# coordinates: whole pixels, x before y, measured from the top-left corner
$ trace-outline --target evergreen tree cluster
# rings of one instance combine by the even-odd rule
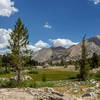
[[[100,67],[100,56],[99,56],[95,53],[94,52],[92,58],[89,59],[90,67],[91,69]]]

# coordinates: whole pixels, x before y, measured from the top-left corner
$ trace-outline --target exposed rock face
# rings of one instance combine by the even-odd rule
[[[75,97],[72,98],[72,96],[67,96],[68,95],[64,96],[64,95],[59,93],[59,92],[54,91],[54,90],[49,88],[39,89],[34,89],[30,88],[20,89],[14,88],[16,89],[0,89],[0,100],[75,100]],[[66,96],[68,97],[69,98],[71,99],[67,99]]]
[[[64,94],[64,95],[56,91],[55,91],[51,88],[37,89],[27,88],[21,89],[16,88],[12,89],[0,89],[0,100],[97,100],[92,98],[93,97],[89,98],[91,97],[84,98],[80,97],[82,98],[76,98],[75,96],[67,94]]]
[[[65,56],[63,55],[67,53],[67,52],[65,48],[61,47],[52,47],[50,48],[44,48],[41,50],[34,53],[32,59],[33,59],[39,62],[44,62],[52,60],[56,60],[55,61],[60,59]]]
[[[81,58],[81,43],[80,43],[76,45],[74,45],[68,48],[58,47],[45,48],[41,50],[36,52],[33,54],[33,58],[31,59],[33,59],[40,62],[52,61],[56,62],[61,60],[62,59],[67,60],[65,61],[72,60],[77,60]],[[99,56],[100,54],[100,35],[98,35],[96,36],[91,38],[87,40],[86,41],[87,53],[90,55],[87,57],[91,57],[95,51]]]
[[[93,54],[94,53],[98,53],[96,54],[100,55],[100,35],[98,35],[96,36],[91,38],[87,40],[86,41],[87,53],[89,56],[87,57],[91,57]],[[71,59],[76,60],[80,58],[81,56],[81,43],[80,43],[75,46],[73,46],[67,49],[67,50],[69,53],[70,54],[66,57],[68,60]]]
[[[43,48],[43,49],[39,51],[34,53],[33,56],[33,58],[31,59],[33,59],[40,62],[44,62],[48,60],[50,60],[51,56],[53,53],[52,49],[50,48]]]

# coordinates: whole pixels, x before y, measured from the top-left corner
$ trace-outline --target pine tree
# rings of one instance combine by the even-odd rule
[[[0,69],[2,66],[2,56],[0,54]]]
[[[90,66],[87,59],[87,52],[85,44],[85,39],[86,35],[84,35],[82,42],[82,48],[81,46],[82,50],[82,56],[80,68],[80,78],[84,81],[86,81],[89,77],[89,66]]]
[[[2,58],[2,67],[6,68],[5,69],[5,73],[6,73],[10,72],[8,71],[9,63],[9,57],[8,59],[7,55],[3,55]]]
[[[60,64],[62,66],[64,66],[64,60],[62,58]]]
[[[51,61],[50,60],[49,65],[53,66],[53,62]]]
[[[28,39],[29,35],[28,36],[28,31],[24,24],[22,24],[22,22],[20,18],[19,17],[14,27],[14,29],[11,33],[10,36],[10,40],[8,41],[9,43],[8,49],[12,50],[11,51],[11,57],[13,58],[12,63],[14,63],[15,67],[16,67],[17,75],[17,81],[20,82],[21,80],[21,70],[23,66],[24,61],[23,57],[26,49],[27,44],[29,43]]]
[[[98,68],[100,65],[100,57],[95,53],[94,52],[91,60],[92,60],[91,68]]]

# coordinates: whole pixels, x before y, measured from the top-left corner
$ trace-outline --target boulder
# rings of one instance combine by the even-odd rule
[[[91,93],[86,93],[82,95],[82,98],[89,97],[93,98],[94,99],[98,98],[97,97],[97,94],[94,92],[89,92]]]
[[[21,77],[21,79],[22,81],[27,80],[32,80],[32,77],[27,75],[25,75]],[[17,76],[14,76],[9,79],[12,79],[17,80]]]
[[[56,91],[51,88],[43,88],[39,89],[27,88],[21,89],[15,88],[9,89],[11,88],[7,89],[0,89],[0,100],[78,100],[74,98],[76,97],[72,97],[74,96],[64,94],[64,95]]]

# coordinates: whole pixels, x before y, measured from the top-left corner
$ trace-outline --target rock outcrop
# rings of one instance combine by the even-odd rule
[[[10,88],[6,88],[8,89],[0,89],[0,100],[97,100],[95,99],[91,96],[90,95],[89,93],[88,97],[87,94],[85,94],[83,95],[87,97],[85,97],[78,98],[72,95],[66,94],[62,94],[56,91],[55,91],[51,88],[44,88],[40,89],[26,88],[21,89],[15,88],[10,89],[12,88]]]
[[[30,88],[20,89],[15,88],[13,89],[0,89],[0,100],[74,100],[75,99],[66,99],[68,98],[65,99],[65,97],[62,93],[61,95],[60,93],[55,91],[51,88],[38,89],[34,89]],[[69,98],[71,98],[71,96],[67,97]]]

